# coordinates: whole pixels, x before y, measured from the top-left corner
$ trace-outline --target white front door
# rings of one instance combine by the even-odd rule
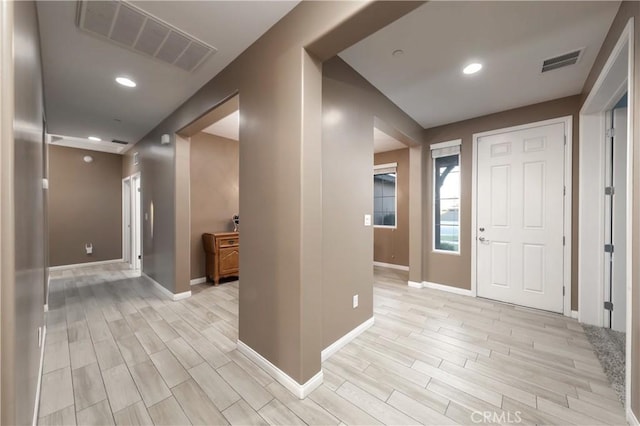
[[[477,216],[476,220],[477,292],[478,296],[530,307],[563,313],[563,248],[565,123],[556,123],[479,137],[477,141]]]

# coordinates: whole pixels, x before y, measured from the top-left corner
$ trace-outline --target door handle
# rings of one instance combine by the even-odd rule
[[[478,237],[478,240],[483,243],[487,242],[486,243],[490,242],[490,240],[486,239],[487,238],[481,236],[482,237]]]

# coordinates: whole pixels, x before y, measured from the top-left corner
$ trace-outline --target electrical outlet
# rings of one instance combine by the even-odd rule
[[[364,226],[371,226],[371,215],[369,214],[365,214],[364,217]]]
[[[359,297],[357,294],[353,296],[353,307],[354,309],[358,307],[359,301]]]
[[[86,243],[85,246],[85,250],[87,255],[91,255],[93,250],[93,248],[92,243]]]

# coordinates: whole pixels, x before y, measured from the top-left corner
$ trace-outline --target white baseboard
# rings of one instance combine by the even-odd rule
[[[409,287],[416,288],[420,289],[423,288],[423,284],[419,282],[409,281],[407,283]]]
[[[200,284],[208,282],[206,277],[201,277],[199,278],[192,279],[191,278],[190,283],[191,286]]]
[[[629,425],[634,426],[640,426],[640,423],[630,407],[626,407],[626,415]]]
[[[100,261],[65,265],[53,266],[49,267],[49,271],[57,271],[73,269],[85,267],[99,266],[102,265],[118,263],[123,263],[125,259],[114,259],[110,260]]]
[[[302,400],[323,383],[323,372],[321,370],[304,384],[300,384],[294,379],[280,369],[250,347],[238,339],[237,344],[237,349],[274,378],[278,382],[291,392],[292,394]]]
[[[43,325],[43,332],[41,346],[41,350],[39,368],[38,379],[35,398],[34,405],[34,412],[32,421],[32,425],[36,426],[38,421],[39,407],[41,392],[42,379],[43,371],[44,359],[44,355],[46,340],[46,334],[47,332],[46,325]]]
[[[374,266],[384,267],[394,269],[405,271],[409,271],[409,267],[407,266],[395,264],[379,262],[375,261],[373,262]]]
[[[321,352],[321,361],[323,362],[331,357],[331,356],[357,337],[366,330],[374,324],[374,317],[371,317],[362,323],[340,338],[330,345]]]
[[[571,313],[571,318],[576,319],[580,318],[579,317],[579,312],[574,310],[572,310]]]
[[[423,287],[452,293],[462,295],[469,296],[473,296],[472,290],[467,289],[463,289],[447,285],[446,285],[424,281],[422,283]]]
[[[164,294],[172,300],[177,301],[185,299],[192,295],[191,291],[188,291],[174,294],[152,278],[143,272],[141,275],[148,279],[160,292]]]

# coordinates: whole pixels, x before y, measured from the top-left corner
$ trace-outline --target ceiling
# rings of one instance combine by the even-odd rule
[[[435,2],[424,5],[339,54],[344,60],[421,125],[427,128],[580,93],[597,54],[619,7],[619,1],[593,2],[589,1],[491,2]],[[586,48],[577,64],[544,73],[539,72],[545,59],[581,48]],[[461,68],[473,61],[482,62],[483,68],[478,74],[464,75]],[[403,50],[403,54],[391,55],[397,49]]]
[[[99,137],[105,142],[115,139],[135,143],[226,66],[294,7],[299,1],[183,1],[179,2],[151,1],[131,2],[144,11],[213,47],[218,50],[192,72],[185,71],[175,66],[125,48],[79,29],[76,24],[76,10],[78,3],[71,1],[37,2],[41,39],[48,132],[75,138]],[[137,82],[137,88],[128,88],[118,85],[113,79],[123,74]],[[88,144],[101,151],[100,144]]]
[[[237,110],[219,120],[206,128],[202,130],[202,132],[223,137],[231,140],[239,141],[239,121],[240,115],[239,110]]]
[[[375,127],[374,128],[374,153],[378,153],[396,150],[399,149],[407,148],[407,146],[401,142],[384,132]]]

